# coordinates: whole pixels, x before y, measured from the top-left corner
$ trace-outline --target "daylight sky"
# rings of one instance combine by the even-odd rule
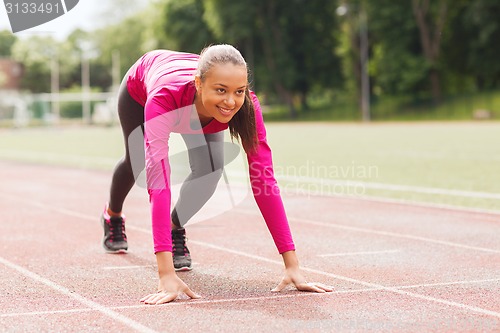
[[[78,27],[84,30],[92,30],[97,27],[107,24],[105,17],[105,13],[110,11],[113,1],[93,0],[80,0],[76,6],[67,13],[51,21],[36,27],[20,32],[15,34],[21,38],[30,36],[34,34],[52,35],[56,39],[62,40]],[[0,30],[7,30],[11,31],[11,28],[3,1],[0,1]],[[133,1],[138,6],[148,4],[147,0]],[[105,2],[105,7],[102,6]]]

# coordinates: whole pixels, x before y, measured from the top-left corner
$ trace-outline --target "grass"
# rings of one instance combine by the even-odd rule
[[[429,100],[419,100],[411,96],[390,97],[372,100],[370,111],[372,120],[377,121],[426,121],[473,120],[475,111],[480,110],[486,110],[490,112],[491,119],[500,119],[500,91],[491,91],[450,97],[444,97],[441,103],[435,105]],[[298,111],[297,116],[293,121],[361,121],[361,113],[360,108],[355,101],[354,97],[341,94],[327,93],[310,98],[309,105],[310,111]],[[267,106],[266,120],[273,121],[291,121],[288,109],[284,105]]]
[[[46,127],[15,129],[0,129],[0,159],[22,161],[24,162],[50,164],[84,168],[107,170],[111,169],[123,152],[120,128],[70,126],[57,128],[51,127]]]
[[[275,170],[282,188],[308,189],[316,193],[350,195],[354,189],[364,195],[438,204],[445,204],[500,211],[500,199],[475,197],[474,194],[454,195],[445,192],[436,194],[422,193],[419,188],[499,194],[500,188],[500,122],[456,122],[382,123],[365,124],[351,123],[294,122],[290,123],[267,123],[268,138],[273,151]],[[120,129],[116,127],[93,127],[71,126],[58,128],[0,129],[0,160],[11,160],[105,170],[111,171],[116,161],[124,153]],[[182,149],[182,141],[177,137],[173,137],[173,151]],[[388,189],[387,185],[404,186],[397,191]],[[358,182],[358,189],[351,182]]]
[[[276,166],[284,165],[303,166],[298,176],[304,176],[304,170],[309,170],[309,174],[323,170],[321,177],[346,181],[356,181],[373,184],[390,184],[411,187],[419,187],[478,192],[500,193],[500,144],[500,123],[494,122],[483,123],[461,122],[447,123],[436,122],[432,123],[383,123],[366,125],[350,124],[309,123],[305,126],[299,123],[287,124],[273,124],[270,133]],[[368,195],[416,201],[456,205],[487,209],[500,210],[500,200],[478,199],[458,196],[421,194],[413,191],[394,191],[365,189]],[[330,177],[325,174],[324,169],[332,170]],[[288,147],[292,147],[295,153],[291,153]]]

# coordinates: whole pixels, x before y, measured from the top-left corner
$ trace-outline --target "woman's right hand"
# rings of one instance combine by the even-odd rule
[[[155,305],[166,303],[173,301],[181,294],[183,293],[193,299],[201,298],[201,296],[193,292],[177,275],[174,268],[172,257],[172,252],[157,252],[156,256],[158,267],[158,271],[160,279],[157,293],[147,295],[140,300],[142,302],[146,304]]]
[[[188,296],[193,299],[201,298],[201,296],[195,293],[174,273],[166,275],[160,278],[158,292],[153,294],[150,294],[142,298],[140,301],[146,304],[153,305],[157,305],[167,303],[173,301],[182,293],[186,294]]]

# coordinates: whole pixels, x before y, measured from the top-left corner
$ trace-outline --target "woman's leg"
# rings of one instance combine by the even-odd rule
[[[119,213],[122,211],[123,204],[126,197],[133,186],[135,181],[134,173],[132,167],[131,156],[138,161],[134,161],[134,167],[141,165],[144,170],[144,145],[143,141],[137,143],[131,146],[128,139],[131,133],[139,127],[142,127],[144,122],[144,108],[132,98],[128,92],[126,85],[126,79],[124,79],[120,87],[118,102],[118,113],[124,139],[125,149],[125,156],[121,158],[115,167],[112,178],[110,190],[109,204],[109,208],[112,212]],[[137,175],[139,170],[135,170]]]
[[[188,153],[191,172],[181,186],[179,198],[172,212],[172,217],[173,229],[185,226],[189,219],[193,216],[201,209],[214,193],[223,171],[224,163],[224,135],[222,131],[214,134],[198,134],[192,135],[186,134],[182,135],[188,149]]]
[[[223,132],[212,134],[182,135],[188,149],[188,153],[191,172],[190,175],[186,178],[181,187],[179,198],[172,212],[171,218],[172,222],[172,237],[173,251],[172,251],[174,267],[176,271],[191,270],[191,258],[190,253],[186,245],[186,233],[183,227],[193,215],[197,213],[210,198],[213,194],[217,186],[217,184],[222,174],[224,163],[223,138],[224,140]]]
[[[121,215],[123,203],[127,195],[134,184],[135,180],[131,162],[131,156],[140,160],[138,165],[134,162],[134,167],[144,168],[144,155],[143,140],[137,143],[133,142],[129,142],[128,138],[134,129],[141,128],[143,123],[144,113],[143,107],[132,99],[127,90],[126,81],[124,78],[120,87],[118,101],[118,113],[124,138],[125,146],[125,155],[117,164],[113,173],[110,189],[109,205],[102,215],[101,222],[104,230],[104,234],[102,243],[105,250],[110,253],[120,253],[128,250],[127,238],[125,232],[125,218]]]

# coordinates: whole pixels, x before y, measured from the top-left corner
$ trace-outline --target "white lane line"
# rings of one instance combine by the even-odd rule
[[[141,269],[145,268],[152,269],[156,270],[157,268],[156,264],[153,264],[149,265],[138,265],[118,266],[105,266],[100,269],[107,270],[120,270],[137,269]],[[192,266],[198,266],[200,263],[192,261]]]
[[[317,256],[320,257],[327,257],[346,256],[367,255],[387,254],[392,253],[397,253],[401,251],[399,250],[385,250],[383,251],[370,251],[352,252],[340,253],[322,254]]]
[[[361,293],[379,291],[385,291],[386,286],[382,288],[365,288],[359,289],[337,290],[327,294],[311,293],[296,293],[283,295],[269,296],[234,298],[225,299],[205,300],[201,299],[176,302],[160,305],[163,306],[193,306],[205,304],[220,303],[247,302],[252,302],[262,300],[271,300],[291,298],[302,297],[313,297],[318,296],[346,294]],[[393,286],[388,288],[403,289],[413,289],[429,287],[434,287],[456,285],[481,284],[482,283],[499,282],[500,279],[486,279],[482,280],[476,280],[468,281],[466,280],[427,284],[423,284],[400,286]],[[24,312],[0,314],[0,318],[5,317],[17,317],[43,315],[75,313],[92,312],[97,310],[90,308],[84,308],[80,309],[57,310],[47,311]],[[154,308],[148,305],[140,304],[136,305],[109,307],[109,309],[116,310],[138,309],[142,309],[146,307]]]
[[[500,312],[497,312],[485,309],[456,302],[424,295],[397,289],[393,287],[388,287],[381,285],[339,275],[326,272],[323,271],[302,266],[301,269],[308,272],[329,277],[336,279],[361,285],[373,289],[378,289],[406,296],[428,301],[430,302],[442,304],[481,314],[500,318]],[[281,261],[274,260],[227,248],[203,242],[190,240],[189,242],[202,246],[221,251],[261,261],[283,266]]]
[[[473,280],[454,281],[448,282],[430,283],[413,285],[399,286],[394,288],[401,289],[415,289],[420,288],[435,287],[444,286],[459,285],[476,284],[487,283],[496,282],[500,282],[500,278],[495,278],[495,279]]]
[[[18,163],[16,162],[25,163],[28,161],[44,162],[54,162],[65,161],[66,164],[70,163],[79,165],[80,166],[91,166],[96,164],[100,165],[111,166],[116,164],[116,159],[112,158],[92,156],[86,156],[70,154],[63,154],[47,152],[43,152],[32,150],[33,151],[20,152],[19,150],[9,149],[2,149],[0,156],[1,158],[15,159],[18,161],[7,161],[9,162]],[[54,167],[63,167],[68,168],[67,165],[57,165]],[[41,165],[45,167],[52,167],[55,165]]]
[[[367,228],[349,226],[335,223],[329,223],[310,220],[299,218],[289,218],[290,221],[292,221],[305,224],[314,225],[330,228],[334,228],[346,230],[366,233],[386,236],[416,240],[431,243],[473,250],[492,253],[500,254],[500,250],[493,249],[481,247],[472,246],[464,244],[446,241],[424,237],[407,234],[392,232],[375,230]],[[255,211],[240,209],[235,209],[234,211],[251,215],[260,215]]]
[[[307,197],[331,197],[348,199],[353,200],[361,200],[365,201],[385,203],[427,208],[452,210],[458,212],[477,213],[489,215],[496,217],[500,215],[500,210],[485,209],[447,204],[439,204],[422,201],[414,201],[403,199],[398,199],[385,197],[374,195],[362,195],[335,193],[327,193],[324,191],[320,193],[316,190],[314,191],[302,188],[290,188],[283,185],[283,192],[291,193],[295,195]],[[249,175],[247,175],[241,179],[247,179]],[[470,192],[473,193],[483,193],[481,192]],[[281,178],[277,176],[279,182]],[[488,197],[492,193],[487,193]],[[242,176],[244,174],[235,176]],[[231,172],[230,175],[234,176]],[[232,186],[236,186],[234,183]],[[498,195],[495,192],[494,195]]]
[[[447,189],[439,188],[434,188],[406,185],[398,185],[383,183],[342,180],[327,179],[307,177],[290,177],[277,175],[278,181],[284,181],[297,184],[310,183],[325,185],[336,185],[352,187],[358,187],[366,189],[372,189],[393,191],[415,193],[432,194],[472,198],[491,199],[500,199],[500,194],[498,193]]]
[[[92,301],[79,294],[68,289],[31,271],[0,257],[0,263],[39,283],[43,284],[56,291],[62,294],[74,299],[84,305],[96,311],[98,311],[106,316],[127,326],[139,332],[157,332],[139,323],[102,305]]]
[[[424,202],[420,202],[402,199],[389,198],[385,197],[371,196],[365,195],[363,196],[356,196],[354,199],[359,200],[372,202],[377,203],[394,204],[403,205],[420,208],[433,209],[447,210],[455,212],[464,213],[462,212],[469,213],[478,214],[489,215],[489,217],[498,218],[500,215],[500,211],[498,210],[484,209],[471,207],[451,205],[449,204],[443,204]],[[338,197],[349,199],[353,199],[354,196],[339,196]]]
[[[55,310],[47,311],[42,311],[24,312],[10,313],[0,314],[0,318],[13,317],[35,316],[39,316],[57,314],[81,313],[88,312],[93,312],[98,310],[91,308],[81,308],[79,309]]]
[[[307,177],[296,177],[288,178],[280,175],[276,175],[278,181],[283,181],[303,183],[320,183],[329,182],[334,185],[339,184],[343,184],[349,186],[354,186],[358,185],[385,190],[389,190],[410,192],[414,191],[424,193],[456,196],[477,198],[498,199],[500,194],[489,192],[481,192],[423,187],[392,184],[354,181],[337,180],[317,178],[310,178],[309,182]],[[287,190],[300,195],[337,197],[377,202],[403,204],[417,207],[445,209],[450,210],[485,214],[499,216],[500,210],[483,209],[443,204],[434,204],[420,201],[415,201],[382,197],[374,195],[363,195],[359,196],[323,193],[320,195],[315,191],[304,189],[287,188]],[[41,153],[33,151],[28,154],[21,154],[17,151],[4,150],[3,153],[8,157],[30,156],[31,157],[39,155],[45,159],[49,154],[52,160],[60,160],[62,155],[65,160],[71,159],[75,161],[86,162],[91,159],[105,165],[113,166],[116,161],[115,159],[87,156],[82,159],[82,156],[51,153]],[[227,173],[234,178],[241,178],[243,186],[247,189],[248,173],[232,171]],[[39,158],[33,160],[39,161]]]
[[[372,189],[398,192],[417,193],[439,195],[463,197],[468,198],[495,199],[500,199],[500,193],[462,190],[418,186],[412,185],[404,185],[385,183],[369,182],[365,182],[357,180],[347,180],[323,178],[302,176],[298,177],[294,176],[287,176],[276,172],[276,178],[280,183],[284,183],[283,188],[290,190],[290,184],[296,185],[297,189],[291,188],[299,193],[312,194],[319,192],[307,189],[303,189],[301,185],[314,184],[320,185],[322,188],[326,188],[332,190],[330,195],[335,195],[336,187],[341,186],[352,188]],[[249,177],[247,173],[239,171],[228,172],[232,177],[246,180]]]
[[[264,301],[271,300],[302,297],[313,297],[321,295],[347,294],[368,292],[380,290],[375,288],[361,288],[363,289],[337,290],[326,294],[314,293],[302,293],[294,292],[290,294],[270,296],[244,297],[240,298],[219,299],[207,300],[202,299],[192,300],[184,300],[163,304],[158,306],[192,306],[206,304],[228,303],[237,302],[252,302],[262,300]],[[44,311],[24,312],[0,314],[0,318],[5,317],[16,317],[40,315],[63,314],[69,313],[92,312],[97,310],[90,308],[84,308],[80,309],[60,310]],[[116,310],[138,309],[151,308],[156,308],[156,306],[141,304],[136,305],[120,306],[109,307],[109,309]]]
[[[99,216],[91,218],[89,215],[83,214],[70,210],[63,208],[51,206],[43,203],[31,200],[28,201],[19,196],[0,192],[0,197],[11,200],[23,203],[23,201],[26,205],[30,205],[51,212],[56,212],[61,214],[70,216],[86,220],[99,221]]]
[[[460,303],[437,298],[423,295],[402,290],[393,287],[389,287],[359,280],[302,266],[301,269],[305,271],[357,284],[364,286],[371,289],[378,289],[406,296],[446,305],[482,314],[500,318],[500,313],[485,309]],[[281,261],[274,260],[227,248],[208,243],[191,240],[190,242],[202,246],[250,258],[261,261],[283,266]],[[73,216],[78,215],[85,219],[94,221],[95,217],[65,210],[55,209],[51,206],[41,203],[37,203],[37,206],[64,214],[64,212],[71,212]],[[150,235],[152,231],[146,229],[130,225],[127,227]],[[8,197],[5,193],[3,196]],[[106,310],[109,308],[102,307]]]
[[[137,269],[148,268],[152,268],[155,266],[153,265],[149,265],[137,266],[139,265],[134,266],[130,265],[132,266],[106,266],[101,268],[104,270],[120,270]]]
[[[191,306],[206,304],[228,303],[239,302],[252,302],[262,300],[266,301],[271,300],[291,298],[302,297],[312,297],[343,294],[360,293],[375,291],[381,290],[374,288],[361,288],[363,289],[342,290],[325,293],[304,293],[294,292],[290,294],[283,295],[269,296],[264,296],[248,297],[236,298],[222,299],[206,300],[200,299],[194,300],[190,300],[178,302],[174,302],[161,305],[168,306],[178,306],[187,305]],[[135,308],[140,308],[145,306],[143,305],[135,305],[133,306],[123,306],[113,307],[113,309],[117,310]]]

